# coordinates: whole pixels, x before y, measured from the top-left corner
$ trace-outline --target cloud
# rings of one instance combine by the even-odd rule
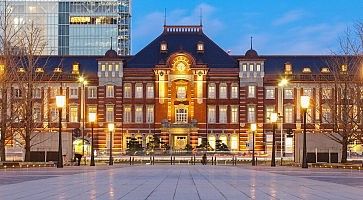
[[[287,24],[298,20],[303,18],[305,14],[305,12],[301,10],[292,10],[287,12],[280,17],[273,21],[272,24],[276,26]]]

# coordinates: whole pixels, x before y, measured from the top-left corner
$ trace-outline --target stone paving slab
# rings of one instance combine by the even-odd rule
[[[12,200],[17,199],[37,200],[46,199],[73,199],[77,200],[90,199],[111,200],[115,199],[146,200],[162,200],[175,199],[186,200],[203,199],[207,200],[234,199],[286,199],[290,200],[299,199],[359,199],[363,194],[362,188],[348,185],[335,183],[322,179],[316,180],[304,177],[309,172],[299,172],[300,176],[292,176],[294,168],[289,175],[277,173],[270,168],[254,170],[240,167],[222,166],[204,166],[198,165],[194,166],[180,165],[173,166],[161,165],[157,166],[140,166],[117,168],[103,168],[106,170],[84,170],[80,173],[70,173],[79,169],[75,168],[69,169],[49,169],[50,177],[20,182],[10,182],[6,184],[0,184],[0,199]],[[0,172],[0,179],[5,176],[17,178],[16,174],[12,173]],[[20,177],[32,175],[32,171],[19,173]],[[37,176],[46,174],[47,170],[39,171],[33,174]]]

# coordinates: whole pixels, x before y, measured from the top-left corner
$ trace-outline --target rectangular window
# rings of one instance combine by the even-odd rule
[[[247,71],[247,64],[243,64],[242,66],[242,70],[245,71]]]
[[[248,112],[247,119],[248,123],[255,123],[256,121],[256,109],[255,105],[248,105]]]
[[[70,88],[70,98],[74,99],[78,98],[78,88]]]
[[[119,71],[119,65],[117,63],[115,66],[115,71]]]
[[[33,98],[40,99],[41,97],[41,89],[40,88],[36,88],[34,89],[33,90]]]
[[[154,86],[152,85],[147,85],[147,89],[146,98],[150,99],[154,98]]]
[[[58,110],[55,106],[54,104],[50,109],[50,122],[57,122],[58,120]]]
[[[238,123],[238,116],[239,118],[238,111],[238,106],[231,106],[231,123]]]
[[[41,118],[41,108],[39,107],[34,107],[33,112],[33,116],[34,122],[41,122],[42,121]]]
[[[135,98],[143,98],[143,88],[142,84],[136,84],[135,89]]]
[[[293,89],[284,89],[284,99],[293,99],[294,97],[293,93]]]
[[[266,94],[266,99],[275,99],[275,89],[271,88],[264,90],[266,91],[265,96]]]
[[[185,108],[177,108],[176,111],[176,122],[179,123],[187,123],[188,121],[188,110]]]
[[[216,121],[216,107],[214,106],[208,106],[208,123],[215,123]]]
[[[106,122],[114,122],[114,106],[112,105],[107,105],[106,108]]]
[[[313,95],[312,90],[311,88],[305,88],[307,89],[303,89],[303,95],[306,96],[312,97],[312,93]]]
[[[259,71],[257,72],[261,71],[261,66],[262,65],[258,64],[256,66],[256,71]]]
[[[154,107],[153,105],[149,105],[147,106],[146,117],[146,122],[149,123],[153,123],[154,121]]]
[[[265,119],[266,123],[270,123],[271,122],[270,119],[271,113],[274,113],[275,111],[275,107],[273,106],[266,106],[265,115]]]
[[[237,99],[238,97],[238,86],[234,85],[231,87],[231,98],[233,99]]]
[[[108,71],[110,71],[111,72],[113,68],[112,65],[108,65]]]
[[[88,93],[87,91],[88,95],[88,98],[97,98],[97,88],[95,87],[88,87]]]
[[[219,106],[219,123],[227,123],[227,107],[225,106]]]
[[[143,121],[143,106],[135,106],[135,122],[138,123],[142,123]]]
[[[329,106],[325,105],[323,105],[322,108],[322,123],[331,123],[332,121],[332,117],[331,108]]]
[[[208,98],[215,99],[216,97],[216,86],[214,84],[210,84],[208,87]]]
[[[293,111],[293,107],[291,106],[285,106],[284,113],[284,117],[285,123],[294,123]]]
[[[106,88],[106,97],[114,97],[114,86],[112,85],[107,85]]]
[[[132,121],[131,118],[131,106],[124,106],[124,110],[123,121],[126,123],[130,123]]]
[[[255,98],[256,96],[256,86],[248,86],[248,98]]]
[[[101,65],[101,71],[105,71],[106,70],[106,66],[104,65],[105,64]]]
[[[222,99],[226,99],[227,97],[227,86],[225,84],[221,84],[219,88],[219,98]]]
[[[330,88],[323,88],[322,91],[322,99],[332,99],[332,89]]]
[[[74,122],[72,123],[78,122],[78,106],[70,106],[70,122]]]
[[[186,86],[178,86],[177,89],[177,98],[180,99],[185,99],[186,97]]]
[[[251,64],[249,66],[249,71],[254,71],[254,66],[255,65]]]
[[[132,97],[131,92],[131,85],[129,84],[125,84],[124,89],[124,98],[131,98]]]
[[[306,122],[308,123],[312,123],[313,121],[313,116],[312,109],[310,108],[307,109],[306,118]]]
[[[16,98],[21,98],[22,97],[22,93],[21,89],[16,88],[15,90],[14,88],[14,94]]]
[[[88,112],[86,113],[92,113],[96,113],[97,116],[97,106],[91,105],[93,106],[88,106]],[[90,115],[87,114],[87,118],[89,122],[88,116]],[[97,121],[97,118],[96,119]]]

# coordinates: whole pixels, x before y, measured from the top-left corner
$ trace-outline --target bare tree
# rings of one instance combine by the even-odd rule
[[[333,53],[326,61],[330,71],[329,75],[326,75],[324,81],[330,85],[324,88],[323,89],[321,106],[322,104],[322,118],[321,131],[325,134],[332,140],[342,145],[342,152],[341,162],[343,163],[347,162],[347,157],[348,145],[361,137],[362,131],[362,108],[363,98],[362,94],[363,89],[362,64],[362,47],[358,36],[349,29],[347,29],[344,38],[339,38],[339,51]]]

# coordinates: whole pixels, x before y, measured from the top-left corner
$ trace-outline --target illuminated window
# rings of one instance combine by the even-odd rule
[[[40,88],[36,88],[34,89],[33,90],[33,98],[40,99],[41,97],[41,89]]]
[[[131,121],[131,106],[127,105],[124,106],[123,121],[126,123],[130,123]]]
[[[154,105],[147,105],[146,116],[146,122],[149,123],[153,123],[154,121]]]
[[[177,108],[176,111],[176,122],[179,123],[187,123],[188,121],[188,112],[186,108]]]
[[[312,110],[313,109],[309,108],[307,109],[306,120],[307,123],[312,123],[313,121],[313,115]]]
[[[124,98],[131,98],[132,97],[131,90],[131,84],[125,84],[124,87]]]
[[[119,65],[117,63],[115,66],[115,71],[119,71]]]
[[[238,98],[238,86],[236,85],[232,85],[231,90],[231,98],[234,99]]]
[[[160,50],[163,51],[167,51],[167,43],[166,42],[162,42],[160,46]]]
[[[97,106],[93,105],[92,106],[88,106],[88,110],[87,108],[88,112],[89,113],[97,113]],[[87,116],[88,121],[89,121],[88,117],[90,116],[88,115],[87,114],[88,118]]]
[[[293,107],[290,105],[288,105],[284,107],[284,117],[285,123],[294,123],[293,111]]]
[[[221,140],[221,143],[227,145],[227,137],[224,135],[223,135],[219,137],[219,140]]]
[[[36,68],[35,72],[38,73],[43,73],[44,71],[44,69],[40,67]]]
[[[293,93],[293,89],[284,89],[284,99],[293,99],[294,97]]]
[[[114,97],[114,86],[112,85],[107,85],[106,88],[106,97]]]
[[[275,111],[275,107],[273,106],[266,106],[265,111],[265,119],[266,123],[270,123],[271,122],[270,119],[271,113],[274,113]]]
[[[266,99],[275,99],[275,89],[273,88],[269,88],[265,90]]]
[[[216,86],[213,82],[212,84],[209,84],[208,89],[208,98],[215,99],[216,97]]]
[[[322,106],[322,123],[331,123],[332,121],[332,116],[331,109],[328,105],[324,104]]]
[[[243,64],[242,66],[242,70],[245,71],[247,71],[247,64]]]
[[[79,16],[74,16],[70,17],[70,24],[91,24],[91,17]]]
[[[216,143],[216,137],[212,135],[213,136],[209,136],[208,138],[208,142],[210,146],[214,149],[215,149]]]
[[[251,64],[249,66],[249,71],[254,71],[254,66],[255,65]]]
[[[332,97],[332,89],[330,88],[323,88],[322,91],[322,99],[331,99]]]
[[[248,109],[247,118],[248,123],[255,123],[256,121],[256,109],[255,105],[248,105]]]
[[[142,123],[143,121],[143,106],[139,105],[137,106],[135,106],[135,123]]]
[[[256,66],[256,71],[261,71],[261,66],[262,65],[258,64]]]
[[[227,97],[227,85],[225,83],[221,83],[219,89],[219,98],[222,99],[226,99]]]
[[[303,89],[303,95],[306,96],[312,97],[313,93],[312,89],[310,88],[307,88]]]
[[[204,44],[200,42],[197,44],[197,51],[204,51]]]
[[[250,86],[252,85],[248,86],[248,98],[255,98],[256,96],[256,86]]]
[[[348,65],[345,64],[341,65],[341,70],[342,72],[346,72],[347,70],[347,66]]]
[[[135,85],[135,98],[143,98],[143,85],[139,83]]]
[[[180,99],[185,99],[186,97],[186,86],[178,86],[177,89],[177,98]]]
[[[88,93],[87,91],[88,95],[88,98],[97,98],[97,87],[88,87]]]
[[[234,134],[231,138],[231,149],[234,150],[238,150],[238,137],[235,135]]]
[[[114,106],[112,105],[106,105],[106,122],[114,122]]]
[[[108,65],[108,71],[112,72],[111,71],[113,70],[113,66],[112,65]]]
[[[311,69],[309,67],[305,67],[305,69],[304,67],[302,72],[305,73],[311,73]]]
[[[22,67],[21,66],[18,70],[18,72],[23,73],[25,72],[25,69]]]
[[[103,63],[101,66],[101,71],[106,71],[106,67]]]
[[[39,122],[43,121],[41,119],[41,108],[38,106],[37,106],[33,108],[33,116],[34,122]]]
[[[22,93],[21,89],[17,88],[15,89],[14,90],[14,94],[16,98],[21,98],[22,97]]]
[[[61,73],[62,72],[62,68],[58,67],[55,67],[54,70],[55,73]]]
[[[238,106],[231,106],[231,123],[238,123],[239,114],[238,111]]]
[[[78,107],[76,106],[70,106],[70,122],[74,122],[72,123],[78,122]]]
[[[330,73],[330,69],[326,67],[323,67],[321,70],[322,73]]]
[[[5,71],[5,65],[4,64],[0,64],[0,71],[1,73]]]
[[[79,64],[78,63],[74,63],[72,66],[72,74],[79,74]]]
[[[227,123],[227,106],[221,106],[223,105],[219,106],[219,123]]]
[[[208,106],[208,123],[215,123],[216,121],[216,107],[214,106]]]
[[[292,65],[289,63],[285,63],[285,74],[292,74]]]
[[[147,85],[146,90],[147,88],[146,94],[146,98],[150,99],[154,98],[154,86],[152,85]]]

